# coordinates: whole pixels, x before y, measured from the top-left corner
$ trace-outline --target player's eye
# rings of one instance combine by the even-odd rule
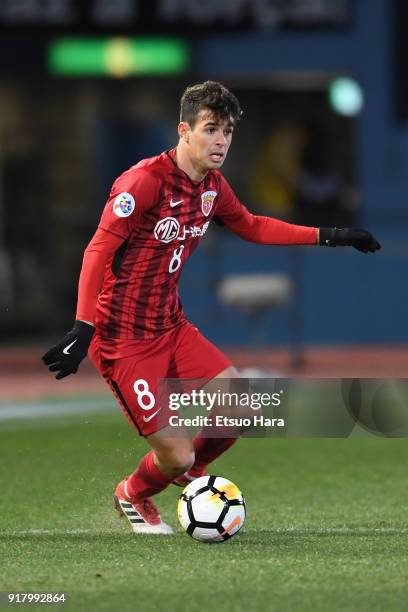
[[[207,133],[211,134],[215,133],[215,128],[211,127],[206,129]]]
[[[231,134],[232,134],[233,131],[232,128],[228,128],[224,130],[224,134],[227,136]]]

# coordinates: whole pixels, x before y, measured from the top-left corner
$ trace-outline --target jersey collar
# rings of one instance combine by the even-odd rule
[[[190,178],[188,174],[178,167],[176,163],[176,148],[174,148],[165,151],[165,155],[168,157],[177,173],[186,178],[189,182],[189,183],[195,187],[202,185],[211,175],[212,170],[209,170],[205,177],[200,181],[194,181]]]

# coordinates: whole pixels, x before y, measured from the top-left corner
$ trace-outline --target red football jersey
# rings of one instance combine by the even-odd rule
[[[178,289],[178,279],[185,261],[197,246],[207,230],[214,211],[214,201],[220,190],[219,175],[210,171],[201,183],[195,185],[184,172],[178,169],[169,154],[164,153],[156,157],[142,161],[128,170],[115,181],[100,222],[99,227],[122,237],[126,242],[121,248],[121,253],[107,266],[102,290],[99,296],[96,323],[101,335],[107,337],[128,339],[156,337],[181,323],[183,315]]]
[[[317,244],[317,229],[293,225],[272,218],[252,215],[238,199],[225,179],[218,170],[209,171],[201,182],[194,182],[175,163],[175,149],[160,155],[140,162],[122,174],[114,183],[100,221],[99,230],[115,236],[120,246],[104,265],[103,280],[97,303],[96,326],[101,336],[126,340],[154,338],[185,321],[178,291],[178,280],[184,264],[207,231],[211,219],[215,214],[233,231],[245,239],[266,244]],[[89,320],[92,304],[86,307],[87,295],[80,295],[77,318]],[[86,273],[85,258],[81,278]],[[92,251],[92,240],[87,250]]]

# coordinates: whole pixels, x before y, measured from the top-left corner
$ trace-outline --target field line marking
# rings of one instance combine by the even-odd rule
[[[15,403],[8,403],[0,404],[0,421],[4,421],[24,419],[33,419],[45,417],[56,417],[68,415],[84,415],[91,412],[106,412],[112,409],[113,404],[110,404],[109,399],[101,398],[101,400],[91,400],[81,399],[70,401],[53,402]]]
[[[393,534],[397,535],[404,534],[408,534],[408,528],[380,527],[347,527],[329,528],[297,527],[295,528],[278,528],[272,531],[273,533],[291,535],[289,534],[308,535],[328,534],[331,535],[356,534],[360,535],[381,534]]]
[[[408,534],[408,528],[381,527],[375,528],[351,528],[346,527],[342,528],[302,528],[280,528],[268,530],[272,535],[321,535],[343,535],[347,534],[354,535],[375,535],[380,534],[399,535]],[[71,535],[100,534],[104,530],[82,529],[27,529],[23,530],[0,530],[0,537],[32,535],[54,535],[58,536]],[[111,533],[110,531],[105,533]]]
[[[33,535],[77,535],[97,533],[90,529],[82,529],[64,530],[42,529],[29,529],[25,530],[0,530],[0,537],[14,536]]]

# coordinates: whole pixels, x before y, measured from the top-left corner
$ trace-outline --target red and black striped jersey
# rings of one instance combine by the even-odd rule
[[[210,171],[202,182],[195,184],[175,165],[170,152],[140,162],[124,173],[115,181],[98,227],[122,237],[125,241],[116,255],[107,265],[103,286],[98,301],[96,324],[102,336],[127,339],[155,337],[180,324],[184,318],[178,290],[178,280],[185,261],[195,249],[206,232],[222,188],[220,173]]]
[[[186,260],[197,247],[207,230],[212,217],[216,214],[233,232],[250,241],[271,244],[317,244],[317,229],[288,224],[272,218],[252,215],[238,199],[219,170],[211,170],[201,182],[194,183],[186,173],[176,166],[174,150],[143,160],[125,172],[115,181],[100,220],[98,231],[113,235],[120,246],[105,264],[102,283],[97,300],[95,324],[101,337],[127,340],[153,338],[182,323],[184,319],[178,288],[178,279]],[[87,309],[87,295],[80,295],[77,318],[89,320],[92,305]],[[81,276],[86,275],[85,257]],[[92,240],[87,250],[91,250]]]

